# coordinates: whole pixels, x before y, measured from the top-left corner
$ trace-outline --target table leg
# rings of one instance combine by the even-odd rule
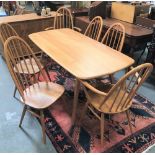
[[[80,82],[77,78],[75,82],[74,95],[73,105],[72,118],[72,126],[74,124],[76,115],[76,112],[78,100],[79,90],[80,86]]]

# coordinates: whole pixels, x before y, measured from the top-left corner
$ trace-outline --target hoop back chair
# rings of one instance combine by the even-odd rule
[[[54,23],[53,27],[46,28],[45,30],[55,29],[68,28],[73,29],[80,32],[81,30],[80,28],[74,27],[73,22],[73,18],[71,13],[69,9],[65,7],[60,7],[56,12],[56,14],[54,18]]]
[[[103,24],[103,20],[100,16],[96,16],[96,18],[95,16],[89,24],[84,34],[85,35],[95,40],[99,41],[102,30]]]
[[[116,23],[112,24],[105,34],[101,42],[106,45],[116,50],[121,52],[122,50],[125,38],[125,30],[124,26],[120,23]]]
[[[14,82],[22,98],[23,99],[21,101],[25,104],[24,107],[21,119],[19,126],[21,126],[26,111],[28,111],[32,114],[40,119],[42,128],[43,138],[43,139],[44,144],[46,140],[45,131],[44,117],[43,110],[51,105],[57,100],[60,98],[64,91],[64,89],[62,86],[55,83],[49,82],[45,74],[42,69],[41,65],[37,58],[34,54],[33,52],[26,42],[19,37],[15,36],[8,38],[5,43],[4,48],[7,65]],[[31,56],[30,54],[28,55],[30,62],[27,62],[27,61],[24,56],[23,56],[19,58],[17,53],[19,52],[17,51],[24,52],[22,51],[31,53]],[[42,76],[44,80],[44,82],[39,82],[39,80],[36,75],[35,69],[39,71]],[[24,69],[27,70],[28,76],[32,76],[33,73],[33,79],[30,80],[32,81],[29,81],[29,77],[25,75],[26,74],[21,75],[21,71],[25,72],[24,71]],[[29,109],[28,107],[34,108],[34,109],[38,110],[39,114]],[[34,69],[33,63],[34,61],[36,65],[35,68]]]
[[[95,88],[87,82],[85,81],[81,81],[82,84],[84,88],[84,91],[86,95],[87,101],[83,110],[80,121],[81,121],[82,118],[87,108],[89,108],[94,115],[101,121],[101,144],[103,144],[104,134],[104,114],[114,114],[118,113],[125,112],[128,120],[131,133],[132,133],[132,128],[130,120],[130,118],[128,110],[131,106],[132,104],[132,100],[139,87],[140,87],[149,75],[151,72],[153,68],[152,64],[148,63],[147,63],[134,68],[126,74],[115,84],[109,85],[109,88],[105,91],[104,89],[104,92],[100,90]],[[96,113],[97,110],[100,114]]]
[[[0,35],[3,46],[4,45],[5,41],[9,38],[13,36],[18,36],[19,38],[19,36],[15,30],[10,24],[4,23],[0,25]],[[27,57],[26,61],[29,62],[28,57],[29,59],[29,55],[32,53],[30,52],[29,54],[28,50],[25,54],[23,51],[18,50],[16,54],[16,57],[20,57],[24,56]],[[21,74],[28,74],[28,73],[25,68],[25,66],[23,72],[21,69],[19,70]],[[35,61],[33,61],[33,65],[37,74],[38,70],[39,69],[35,69],[38,68],[34,66],[36,66]],[[13,96],[17,99],[16,96],[16,91],[17,89],[16,86],[14,92]],[[45,70],[50,81],[50,77],[46,69],[46,67],[44,67]],[[18,62],[19,64],[19,61]],[[22,61],[21,62],[22,64]],[[19,65],[18,66],[19,68]],[[42,67],[43,69],[43,66]]]
[[[3,46],[5,42],[9,37],[14,36],[19,36],[17,33],[10,24],[4,23],[0,25],[0,36]]]

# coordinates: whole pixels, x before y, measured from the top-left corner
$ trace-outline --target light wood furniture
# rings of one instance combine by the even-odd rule
[[[44,116],[43,111],[44,109],[49,107],[61,97],[64,91],[64,87],[55,83],[49,82],[45,74],[42,69],[42,66],[27,43],[19,37],[15,36],[13,36],[8,39],[5,43],[4,49],[5,51],[5,55],[8,68],[16,86],[22,98],[21,102],[25,103],[24,104],[24,107],[21,119],[19,126],[21,126],[26,111],[28,111],[32,114],[40,119],[41,123],[42,130],[43,136],[43,143],[47,142],[46,141],[45,131]],[[23,55],[22,60],[24,61],[19,60],[19,58],[16,58],[16,54],[18,51],[17,47],[20,47],[20,52],[23,51],[30,51],[28,52],[32,55],[28,55],[28,57],[30,61],[28,63]],[[20,69],[24,72],[24,69],[26,69],[29,76],[32,76],[33,73],[33,80],[29,81],[28,76],[24,75],[26,74],[21,75],[19,68],[20,65]],[[44,82],[39,82],[38,78],[36,75],[35,68],[36,70],[37,69],[43,77],[44,78]],[[37,66],[36,68],[33,65],[34,61]],[[33,110],[32,109],[38,110],[37,111],[37,112]]]
[[[105,34],[101,42],[106,45],[121,52],[124,44],[125,36],[125,26],[124,28],[123,24],[119,23],[116,23],[112,24]]]
[[[134,60],[127,56],[107,46],[84,35],[78,32],[71,29],[66,28],[64,29],[58,29],[35,33],[29,35],[30,39],[41,49],[49,56],[59,64],[73,75],[75,76],[77,80],[76,79],[74,94],[73,114],[72,118],[73,122],[74,122],[78,96],[79,88],[80,84],[78,79],[91,79],[99,77],[113,73],[128,67],[132,65],[134,62]]]
[[[115,114],[125,112],[128,120],[129,126],[131,132],[132,134],[132,126],[130,120],[129,111],[128,111],[132,104],[132,100],[139,87],[140,87],[149,75],[151,72],[153,68],[152,64],[147,63],[149,64],[143,64],[135,68],[134,68],[122,77],[121,78],[115,85],[109,85],[109,89],[107,86],[107,90],[103,92],[95,88],[87,82],[85,81],[81,81],[82,85],[83,84],[85,95],[86,93],[87,101],[81,115],[81,120],[87,108],[89,108],[92,113],[100,120],[101,130],[101,143],[103,146],[104,132],[104,114]]]
[[[136,5],[126,4],[119,2],[112,2],[111,13],[111,17],[117,19],[131,23],[134,23],[136,16],[141,14],[142,13],[149,13],[150,4]]]
[[[30,62],[29,58],[26,58],[31,55],[30,51],[23,50],[18,47],[18,44],[17,42],[15,42],[14,42],[15,45],[17,49],[18,49],[16,53],[14,53],[14,57],[18,59],[17,63],[18,71],[16,70],[14,71],[18,72],[19,70],[19,73],[24,74],[33,74],[33,71],[29,68],[31,68],[31,65],[28,65],[28,67],[30,70],[30,72],[27,72],[27,70],[26,66],[24,66],[23,60],[19,58],[24,57],[25,57],[25,58],[24,62],[25,61],[28,63],[26,64],[30,64]],[[19,38],[19,36],[16,31],[15,31],[11,25],[4,23],[0,25],[0,36],[3,46],[5,42],[9,37],[15,36],[18,36]],[[35,73],[38,73],[39,71],[37,67],[37,63],[36,65],[35,61],[32,61]],[[51,81],[48,71],[47,71],[45,66],[41,65],[42,69],[44,68],[49,79]],[[13,97],[17,99],[19,98],[16,98],[16,93],[17,89],[16,86],[14,92]],[[23,64],[23,68],[21,70],[20,64]],[[42,54],[41,53],[40,50],[38,53]],[[17,43],[16,45],[15,43],[16,43]]]
[[[50,26],[53,21],[54,23],[55,12],[52,11],[50,16],[47,17],[39,16],[35,13],[31,13],[27,14],[19,15],[12,16],[0,17],[0,24],[5,23],[7,23],[11,25],[19,35],[22,38],[28,43],[35,53],[38,53],[39,49],[40,50],[28,37],[28,35],[34,32],[37,32],[42,31],[46,28]],[[4,55],[3,52],[4,51],[1,51],[2,56]]]
[[[95,40],[99,41],[102,30],[103,25],[103,21],[101,17],[99,16],[94,17],[93,19],[89,24],[84,34],[85,35]]]
[[[66,28],[70,28],[76,30],[80,32],[81,30],[78,28],[73,26],[73,18],[71,13],[69,9],[65,7],[61,7],[56,11],[56,15],[55,15],[53,27],[46,28],[45,30],[55,29]]]
[[[22,15],[24,12],[24,7],[23,7],[19,5],[18,6],[17,4],[16,9],[13,15]]]

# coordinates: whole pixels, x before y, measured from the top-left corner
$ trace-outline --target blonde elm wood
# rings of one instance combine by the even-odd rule
[[[22,48],[20,43],[19,45],[17,41],[14,41],[13,43],[13,47],[9,47],[14,49],[11,50],[14,50],[13,53],[14,58],[16,58],[16,65],[18,69],[14,68],[16,72],[18,72],[22,74],[33,74],[33,70],[31,69],[34,69],[35,73],[38,73],[39,71],[39,69],[36,64],[34,60],[30,57],[31,53],[26,48]],[[0,36],[3,46],[5,42],[9,37],[15,36],[18,36],[19,38],[19,36],[15,30],[10,24],[4,23],[0,25]],[[17,99],[15,95],[16,95],[16,90],[17,90],[15,87],[14,94],[13,96]],[[33,64],[33,68],[31,67],[31,63]],[[48,72],[47,74],[50,80],[50,78]],[[27,65],[25,67],[25,60]],[[44,68],[42,64],[41,67],[42,68]],[[30,72],[27,72],[27,68],[28,66],[28,71]],[[24,59],[21,58],[23,57]]]
[[[115,23],[111,25],[105,34],[101,42],[106,45],[118,51],[122,52],[123,44],[124,46],[125,36],[125,28],[123,24],[119,23]],[[112,75],[109,76],[110,78],[111,83],[114,83],[114,76]]]
[[[117,50],[118,51],[122,52],[123,44],[124,46],[125,36],[125,28],[123,24],[119,23],[115,23],[111,25],[105,34],[101,42],[106,45],[112,48]]]
[[[105,92],[103,92],[91,86],[88,82],[81,80],[80,80],[83,85],[84,91],[86,95],[87,99],[86,103],[93,113],[101,122],[101,144],[103,144],[103,134],[104,126],[103,128],[104,123],[104,119],[102,114],[115,114],[125,112],[129,123],[129,127],[132,134],[132,128],[130,120],[130,118],[128,110],[131,106],[132,104],[132,100],[136,93],[139,88],[147,78],[150,74],[153,69],[153,68],[152,64],[148,63],[146,63],[134,68],[127,73],[122,77],[120,79],[115,85],[109,85],[109,91]],[[94,107],[97,111],[101,113],[101,117],[93,108],[90,107]],[[81,117],[80,120],[82,119]]]
[[[28,111],[33,115],[37,117],[41,120],[41,123],[43,135],[43,142],[44,144],[46,140],[45,133],[45,128],[43,122],[43,109],[47,108],[57,101],[62,95],[64,92],[64,87],[55,83],[49,82],[45,74],[45,72],[43,72],[41,64],[26,42],[19,37],[15,36],[11,36],[13,37],[8,38],[4,45],[4,49],[6,60],[7,65],[9,69],[11,75],[18,90],[20,94],[22,99],[21,100],[25,105],[23,111],[19,126],[21,126],[26,111]],[[16,56],[17,52],[20,48],[21,52],[22,50],[29,51],[31,55],[28,55],[29,61],[30,59],[29,63],[26,61],[24,55],[22,58],[25,68],[27,71],[28,75],[23,74],[23,77],[19,71],[17,64],[21,62],[19,58],[17,57]],[[39,72],[42,76],[45,82],[39,82],[39,80],[37,76],[33,66],[33,62],[31,60],[35,61],[36,66],[37,65]],[[40,111],[40,115],[39,115],[30,109],[26,108],[29,107],[36,109]],[[30,65],[31,67],[31,71],[33,71],[33,80],[29,81],[29,76],[32,77],[32,73],[30,73]],[[21,64],[20,65],[20,66],[23,73],[23,68]]]
[[[76,112],[79,90],[79,84],[80,86],[78,79],[90,79],[102,76],[103,75],[111,74],[132,65],[134,62],[134,60],[123,54],[88,37],[70,29],[59,29],[57,30],[51,30],[42,32],[34,33],[29,35],[30,39],[41,49],[48,55],[63,67],[76,77],[76,81],[74,93],[73,109],[72,118],[72,122],[73,124],[76,116]],[[104,62],[103,60],[104,57]]]
[[[89,24],[84,34],[85,35],[95,40],[99,41],[103,26],[103,20],[100,16],[96,16],[96,18],[95,16]]]
[[[69,9],[65,7],[60,7],[56,12],[54,19],[54,22],[53,27],[49,27],[44,30],[48,30],[55,29],[68,28],[73,29],[80,32],[81,30],[80,28],[74,27],[73,22],[73,18],[71,13]]]
[[[54,60],[63,67],[76,77],[80,79],[90,79],[100,77],[104,75],[112,74],[113,73],[128,67],[132,65],[135,61],[133,59],[115,50],[84,35],[71,29],[65,28],[63,29],[58,29],[46,31],[35,33],[29,35],[30,39],[43,51]]]

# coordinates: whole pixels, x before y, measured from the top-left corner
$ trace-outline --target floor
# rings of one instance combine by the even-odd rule
[[[46,145],[42,144],[42,139],[41,129],[39,124],[37,120],[28,113],[26,115],[23,121],[22,125],[23,129],[19,128],[18,126],[20,119],[20,118],[22,111],[23,105],[15,99],[13,98],[14,84],[12,80],[6,65],[4,61],[0,55],[0,106],[1,104],[0,111],[0,153],[6,153],[4,152],[11,153],[15,152],[26,153],[30,152],[33,153],[43,153],[56,152],[55,148],[52,145],[48,138],[47,139],[47,143]]]

